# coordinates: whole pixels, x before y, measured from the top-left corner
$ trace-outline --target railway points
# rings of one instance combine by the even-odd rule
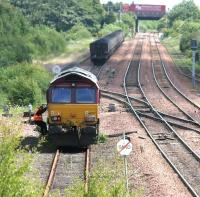
[[[198,122],[186,115],[182,114],[179,118],[173,114],[168,114],[161,110],[158,111],[151,103],[147,98],[142,90],[146,83],[137,80],[141,78],[140,74],[141,70],[141,60],[143,56],[144,47],[147,43],[149,35],[138,36],[137,42],[133,51],[132,60],[129,62],[130,70],[127,70],[127,79],[124,79],[124,89],[126,86],[127,95],[123,93],[106,90],[100,90],[103,97],[105,96],[116,100],[125,104],[128,112],[132,111],[138,119],[141,125],[146,129],[147,133],[151,136],[152,140],[173,168],[179,175],[193,195],[198,195],[198,187],[194,186],[196,180],[192,180],[191,176],[185,176],[184,173],[188,174],[187,170],[184,169],[189,168],[186,158],[184,164],[180,169],[179,165],[180,159],[177,155],[185,155],[190,154],[192,157],[188,158],[191,162],[190,165],[198,165],[198,156],[195,152],[187,153],[187,151],[191,151],[191,147],[187,145],[187,141],[182,144],[184,140],[180,140],[178,135],[173,131],[178,128],[184,130],[188,130],[193,131],[199,134],[199,126]],[[97,66],[97,67],[88,66],[88,70],[93,71],[98,77],[100,81],[103,73],[107,65],[107,61],[102,67]],[[62,188],[65,186],[60,185],[59,181],[56,183],[52,184],[53,192],[55,188]],[[173,152],[175,147],[171,147],[173,150],[170,149],[170,144],[175,144],[179,144],[176,149],[175,154],[170,155],[170,151]],[[150,128],[154,128],[161,128],[162,132],[152,132]],[[62,172],[62,164],[60,162],[61,168],[58,167],[58,175],[53,175],[58,177],[58,181],[60,172]],[[88,186],[86,183],[85,187],[85,191],[88,191]],[[83,176],[79,176],[84,180],[88,180],[88,178],[84,178]],[[85,62],[81,62],[80,67],[85,64]],[[156,59],[157,64],[160,60]],[[79,162],[83,163],[84,159]],[[68,157],[63,155],[63,158]],[[133,81],[133,74],[135,76]],[[190,172],[192,175],[193,173],[191,170]],[[168,129],[164,128],[168,126]],[[168,161],[172,159],[172,162]],[[82,163],[81,166],[85,166]],[[81,174],[82,172],[85,170],[81,170]],[[153,51],[157,50],[155,48]],[[158,58],[158,55],[155,57]],[[116,76],[112,77],[115,78]],[[88,163],[87,168],[88,170]]]

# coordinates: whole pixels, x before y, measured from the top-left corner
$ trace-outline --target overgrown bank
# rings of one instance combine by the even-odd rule
[[[191,69],[192,61],[192,54],[191,47],[190,42],[191,44],[191,39],[195,39],[198,43],[198,47],[196,53],[196,58],[197,68],[199,71],[200,65],[200,10],[195,4],[192,0],[187,0],[173,7],[165,17],[160,20],[158,26],[158,30],[163,32],[164,34],[164,43],[167,47],[169,51],[172,55],[174,57],[175,63],[179,66],[183,68],[187,68]]]
[[[20,148],[20,138],[19,136],[22,131],[22,126],[19,121],[13,120],[9,120],[4,118],[0,118],[0,196],[16,196],[25,197],[29,196],[31,197],[42,196],[42,189],[38,180],[36,176],[31,178],[27,176],[31,171],[30,164],[31,160],[31,155]]]
[[[33,64],[27,63],[20,63],[22,64],[13,65],[5,67],[0,67],[0,96],[1,94],[0,101],[0,105],[9,104],[13,106],[13,105],[26,106],[30,103],[33,104],[40,104],[44,102],[46,102],[45,99],[45,94],[48,84],[52,77],[50,73],[49,73],[40,65]]]

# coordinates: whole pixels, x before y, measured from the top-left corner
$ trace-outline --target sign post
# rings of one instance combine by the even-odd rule
[[[192,56],[192,81],[193,87],[194,89],[196,84],[195,83],[195,59],[197,47],[197,40],[192,39],[191,42]]]
[[[195,57],[196,51],[194,50],[192,50],[192,81],[193,87],[194,89],[196,85],[195,80]]]
[[[117,144],[117,149],[121,156],[122,155],[124,157],[124,161],[125,173],[126,185],[126,189],[127,193],[129,192],[128,185],[128,172],[127,157],[131,152],[132,150],[132,146],[131,142],[127,139],[125,137],[125,133],[123,136],[123,140],[122,138]]]

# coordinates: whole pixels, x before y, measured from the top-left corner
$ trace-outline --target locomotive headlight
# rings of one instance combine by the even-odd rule
[[[51,120],[54,122],[60,122],[61,120],[61,116],[57,115],[59,116],[51,116]]]
[[[88,122],[95,122],[96,120],[96,116],[93,114],[86,114],[85,117],[85,121]]]

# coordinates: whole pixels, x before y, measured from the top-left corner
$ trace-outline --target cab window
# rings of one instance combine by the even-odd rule
[[[70,88],[62,87],[55,87],[57,88],[53,88],[52,91],[52,102],[55,103],[70,103],[71,101],[71,90]]]
[[[96,93],[95,89],[91,88],[77,88],[76,91],[76,103],[96,103]]]

